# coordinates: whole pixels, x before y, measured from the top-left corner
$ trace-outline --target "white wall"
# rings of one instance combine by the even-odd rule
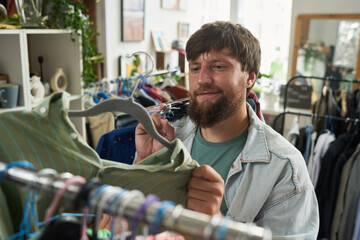
[[[290,38],[289,59],[291,62],[292,56],[293,45],[294,37],[295,23],[296,17],[300,14],[330,14],[328,13],[337,14],[356,13],[360,13],[360,0],[293,0],[292,18],[291,25],[291,34]],[[291,77],[290,75],[291,63],[289,63],[289,68],[288,74],[289,72],[289,78]]]
[[[151,37],[151,29],[158,28],[162,28],[170,43],[177,38],[177,26],[178,22],[190,22],[190,34],[197,30],[205,22],[217,20],[230,20],[230,0],[187,0],[187,11],[180,11],[161,9],[161,0],[145,0],[145,31],[144,41],[140,42],[121,42],[121,19],[120,15],[121,7],[121,1],[117,0],[105,0],[99,2],[97,8],[97,18],[100,36],[98,39],[98,48],[103,54],[105,60],[104,67],[105,76],[110,79],[118,78],[118,60],[119,56],[135,52],[140,50],[149,52],[155,59],[155,52]],[[167,60],[173,64],[177,62],[177,52],[173,51],[167,56]],[[176,67],[171,65],[171,67]]]

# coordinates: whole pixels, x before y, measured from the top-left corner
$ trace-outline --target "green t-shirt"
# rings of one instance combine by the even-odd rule
[[[193,145],[191,151],[191,157],[195,160],[201,165],[207,164],[214,168],[221,176],[225,182],[229,171],[234,161],[243,149],[246,142],[248,131],[244,132],[235,138],[225,142],[219,143],[208,142],[202,137],[200,132],[200,128],[197,128],[196,134]],[[223,198],[220,210],[221,210],[222,214],[226,215],[228,209]]]

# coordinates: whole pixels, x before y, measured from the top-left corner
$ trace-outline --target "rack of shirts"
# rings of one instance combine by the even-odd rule
[[[176,205],[172,202],[166,201],[161,201],[156,195],[152,195],[145,196],[137,190],[128,191],[119,187],[103,184],[94,180],[87,180],[79,176],[73,176],[68,173],[59,175],[54,169],[44,169],[38,172],[32,169],[29,162],[21,161],[8,164],[0,163],[0,178],[1,184],[5,184],[9,181],[39,192],[56,196],[47,211],[45,217],[44,226],[39,235],[31,234],[30,225],[38,222],[34,213],[36,201],[29,204],[20,228],[27,237],[31,236],[40,236],[36,239],[46,239],[60,229],[58,225],[52,224],[51,217],[55,212],[55,208],[61,197],[71,201],[76,205],[75,208],[83,207],[83,216],[82,228],[72,222],[63,219],[62,224],[68,224],[61,234],[72,229],[76,233],[71,233],[73,237],[67,240],[78,239],[80,235],[85,239],[87,224],[86,217],[90,213],[95,213],[95,220],[92,233],[96,236],[99,230],[99,221],[103,213],[113,216],[110,229],[112,235],[104,239],[113,239],[116,233],[114,230],[114,221],[117,217],[122,218],[126,218],[131,227],[130,235],[130,239],[134,239],[136,231],[140,223],[148,225],[151,234],[156,234],[164,230],[168,230],[189,236],[206,239],[271,239],[271,231],[249,224],[235,222],[217,215],[211,217],[207,215],[191,211],[184,208],[180,205]],[[118,234],[126,234],[125,229],[120,229],[124,231]],[[28,226],[23,226],[25,221]],[[2,211],[8,210],[5,207]]]
[[[156,106],[162,103],[177,101],[180,98],[187,96],[187,90],[183,87],[177,84],[174,79],[178,70],[174,69],[170,70],[159,71],[145,75],[141,75],[125,78],[119,78],[112,80],[104,79],[96,83],[91,83],[84,91],[86,109],[97,104],[101,101],[111,98],[126,98],[131,97],[138,103],[145,107],[151,107]],[[89,145],[96,149],[101,136],[104,134],[120,127],[133,127],[138,123],[135,119],[120,113],[108,112],[109,113],[87,118],[87,138]],[[155,81],[155,77],[160,78]]]
[[[331,81],[350,83],[360,83],[360,80],[353,80],[299,76],[295,76],[289,80],[285,88],[284,97],[284,112],[276,116],[272,127],[286,138],[302,153],[307,165],[310,177],[314,186],[319,205],[320,225],[318,239],[358,239],[360,235],[360,188],[358,184],[360,180],[360,135],[360,90],[351,91],[332,89],[328,86]],[[319,99],[313,103],[312,113],[307,113],[287,110],[287,86],[299,78],[303,80],[313,79],[325,82]],[[292,116],[292,122],[284,132],[285,116]]]
[[[315,84],[323,82],[320,95],[313,104],[312,108],[312,112],[315,118],[314,123],[315,130],[319,133],[323,130],[325,116],[341,117],[346,118],[360,118],[360,88],[355,91],[351,92],[350,89],[345,90],[333,89],[330,88],[332,82],[340,82],[350,84],[357,83],[359,87],[360,87],[360,80],[351,80],[328,77],[304,76],[301,75],[297,76],[290,78],[284,88],[283,113],[287,112],[287,108],[289,107],[289,98],[288,100],[289,89],[294,83],[298,82],[302,83],[302,86],[309,86],[312,92],[313,91],[312,84],[313,79]],[[273,123],[273,128],[281,134],[283,134],[285,122],[284,114],[279,114],[275,119]],[[311,92],[307,99],[300,99],[303,100],[307,100],[311,103],[313,95]],[[335,133],[337,130],[335,125],[335,127]],[[302,114],[300,111],[298,115]]]

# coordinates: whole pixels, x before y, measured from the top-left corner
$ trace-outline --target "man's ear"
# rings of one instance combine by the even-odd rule
[[[256,76],[255,72],[250,72],[249,75],[248,80],[247,78],[246,88],[251,88],[254,84],[257,78],[257,74]]]

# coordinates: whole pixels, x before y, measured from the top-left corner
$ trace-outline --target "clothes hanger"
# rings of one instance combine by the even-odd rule
[[[143,125],[145,129],[151,136],[170,150],[174,150],[175,146],[157,132],[155,128],[154,124],[149,114],[143,106],[138,103],[134,102],[133,97],[135,90],[136,90],[140,80],[150,74],[152,70],[150,71],[140,78],[139,78],[130,97],[126,99],[119,98],[117,99],[109,99],[105,100],[98,104],[86,110],[69,110],[68,113],[69,117],[88,117],[97,115],[106,112],[123,112],[131,115]],[[142,52],[149,56],[154,67],[153,61],[150,55],[146,52]],[[137,52],[133,54],[137,54],[141,52]]]
[[[130,240],[134,240],[135,239],[136,231],[137,228],[141,220],[141,219],[145,218],[147,209],[149,206],[150,205],[155,202],[161,202],[160,198],[157,196],[153,194],[149,194],[144,200],[143,202],[137,210],[135,214],[135,216],[132,221],[131,228],[131,235],[129,238]],[[144,231],[144,238],[146,239],[148,235],[149,231],[148,226],[145,226],[143,227]]]
[[[45,216],[44,223],[45,221],[46,226],[40,237],[38,238],[39,240],[52,239],[56,240],[59,239],[80,239],[81,233],[81,223],[75,218],[71,216],[62,216],[54,221],[50,221],[61,198],[63,194],[71,185],[76,184],[86,184],[86,179],[80,176],[73,176],[64,182],[64,187],[59,190],[53,200],[50,206],[47,210]]]

